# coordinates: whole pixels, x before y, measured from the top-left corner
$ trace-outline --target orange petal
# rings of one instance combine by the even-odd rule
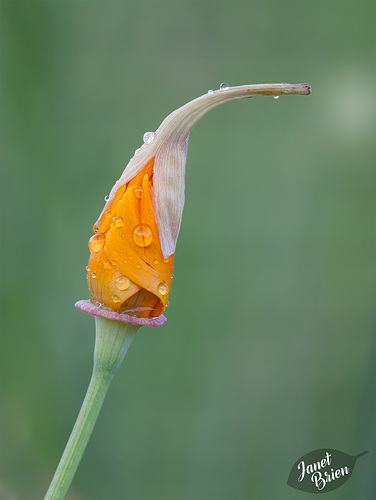
[[[98,252],[92,252],[89,260],[88,279],[88,283],[93,299],[100,304],[104,304],[114,310],[119,312],[122,304],[130,297],[139,291],[141,288],[131,281],[128,287],[125,287],[121,280],[125,277],[121,271],[109,261],[104,249]]]
[[[93,250],[89,262],[88,283],[92,295],[92,299],[111,308],[116,311],[138,314],[142,316],[151,316],[160,315],[166,306],[171,285],[171,277],[173,266],[173,254],[168,259],[164,259],[159,240],[158,228],[155,217],[152,198],[153,188],[153,170],[154,158],[126,185],[120,187],[112,201],[105,206],[98,223],[100,233],[91,239],[101,241],[103,246],[98,252],[99,245],[89,244]],[[124,287],[124,280],[129,280],[129,286]]]

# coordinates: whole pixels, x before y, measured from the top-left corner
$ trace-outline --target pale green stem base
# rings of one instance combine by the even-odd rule
[[[89,439],[101,408],[107,391],[111,381],[122,361],[128,349],[139,326],[106,319],[96,316],[96,336],[93,371],[92,377],[81,409],[53,479],[44,500],[60,500],[65,498]]]

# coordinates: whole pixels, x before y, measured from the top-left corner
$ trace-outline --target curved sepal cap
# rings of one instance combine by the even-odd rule
[[[223,103],[240,99],[261,96],[309,95],[311,91],[309,84],[282,84],[261,84],[230,87],[200,96],[179,108],[166,117],[154,134],[153,138],[150,143],[144,144],[130,161],[119,179],[114,186],[109,196],[108,205],[112,201],[120,187],[131,180],[153,157],[155,158],[154,171],[154,201],[161,246],[164,257],[167,258],[175,252],[176,244],[180,228],[184,203],[185,167],[189,134],[199,119],[212,109]],[[107,210],[107,204],[103,209],[102,214]]]

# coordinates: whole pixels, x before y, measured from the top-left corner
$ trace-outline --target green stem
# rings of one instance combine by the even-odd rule
[[[61,500],[65,498],[89,439],[103,403],[107,391],[111,381],[122,361],[128,349],[139,326],[106,319],[96,316],[96,336],[93,371],[91,380],[81,409],[57,469],[44,500]]]

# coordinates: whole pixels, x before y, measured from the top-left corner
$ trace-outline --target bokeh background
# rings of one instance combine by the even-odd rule
[[[374,325],[375,119],[374,115],[375,3],[363,1],[265,1],[261,2],[163,1],[55,1],[1,1],[1,6],[2,295],[1,372],[1,499],[28,500],[43,498],[79,410],[91,373],[94,338],[94,319],[73,308],[74,301],[88,297],[85,268],[89,254],[87,242],[106,195],[148,130],[155,130],[167,113],[225,81],[231,85],[272,82],[310,82],[313,91],[310,97],[258,98],[226,104],[205,116],[191,134],[187,165],[185,212],[175,260],[175,274],[166,327],[141,329],[114,381],[67,499],[72,500],[293,500],[311,496],[285,485],[293,462],[310,451],[329,446],[353,455],[368,450],[345,485],[330,494],[331,499],[372,499],[375,402]]]

